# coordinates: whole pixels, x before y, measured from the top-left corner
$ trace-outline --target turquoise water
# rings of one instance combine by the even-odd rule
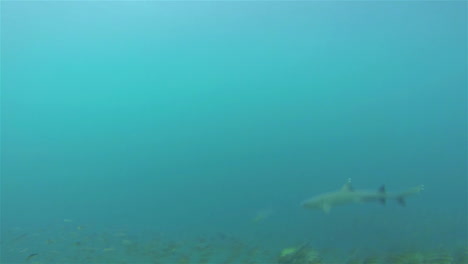
[[[209,2],[6,2],[1,7],[2,160],[1,167],[1,263],[276,263],[282,249],[307,244],[331,263],[343,263],[351,257],[405,252],[438,250],[449,252],[466,249],[468,233],[467,162],[467,2]],[[424,184],[424,192],[408,199],[406,208],[390,200],[385,206],[371,203],[332,208],[329,214],[301,209],[301,201],[318,194],[339,189],[351,177],[355,188],[375,190],[384,183],[389,193]]]

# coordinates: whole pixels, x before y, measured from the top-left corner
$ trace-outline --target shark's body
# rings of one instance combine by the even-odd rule
[[[424,189],[423,185],[398,193],[390,194],[385,191],[385,187],[381,186],[377,191],[355,190],[352,187],[350,178],[347,183],[338,191],[321,194],[307,200],[302,203],[302,207],[309,209],[320,209],[327,213],[332,209],[330,208],[340,205],[377,201],[384,204],[387,199],[394,199],[401,205],[405,205],[405,197],[418,193]]]

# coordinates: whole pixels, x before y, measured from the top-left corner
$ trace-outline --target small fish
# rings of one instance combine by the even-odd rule
[[[114,236],[119,237],[124,237],[128,235],[124,232],[118,232],[114,234]]]
[[[40,254],[36,253],[32,253],[34,254],[30,254],[26,259],[26,261],[28,261],[34,257]]]
[[[131,240],[126,239],[122,239],[121,242],[122,245],[129,246],[134,244],[135,243]]]
[[[25,233],[23,234],[22,234],[16,237],[9,241],[9,243],[13,243],[21,240],[27,237],[29,235]]]
[[[272,209],[265,209],[258,211],[254,217],[252,218],[252,222],[255,223],[259,223],[264,221],[271,216],[272,212],[273,212]]]

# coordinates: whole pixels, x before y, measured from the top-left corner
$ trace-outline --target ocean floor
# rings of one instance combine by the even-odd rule
[[[26,230],[19,227],[11,230],[2,230],[0,263],[32,263],[36,264],[57,263],[143,263],[154,264],[160,263],[189,264],[193,263],[202,264],[234,264],[238,263],[249,264],[271,263],[284,264],[318,264],[322,263],[339,264],[462,264],[468,264],[468,249],[467,245],[451,248],[424,250],[407,249],[407,251],[370,253],[362,249],[357,249],[350,251],[343,251],[339,249],[321,249],[313,247],[309,242],[299,241],[295,244],[286,245],[282,248],[272,247],[267,243],[254,242],[223,233],[218,233],[187,238],[180,238],[171,237],[162,233],[149,231],[142,234],[134,234],[122,229],[100,231],[70,222],[56,228],[46,228],[39,230]]]

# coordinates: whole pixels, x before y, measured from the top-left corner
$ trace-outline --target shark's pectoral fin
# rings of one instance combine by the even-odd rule
[[[386,198],[384,197],[380,198],[379,199],[380,204],[385,205],[386,203]]]
[[[396,199],[399,205],[404,206],[406,206],[406,202],[403,196],[398,196]]]
[[[328,214],[330,212],[331,208],[330,204],[326,203],[324,203],[321,208],[324,212]]]
[[[378,190],[378,193],[382,196],[377,200],[383,205],[387,204],[386,203],[386,190],[385,185],[382,185]]]

